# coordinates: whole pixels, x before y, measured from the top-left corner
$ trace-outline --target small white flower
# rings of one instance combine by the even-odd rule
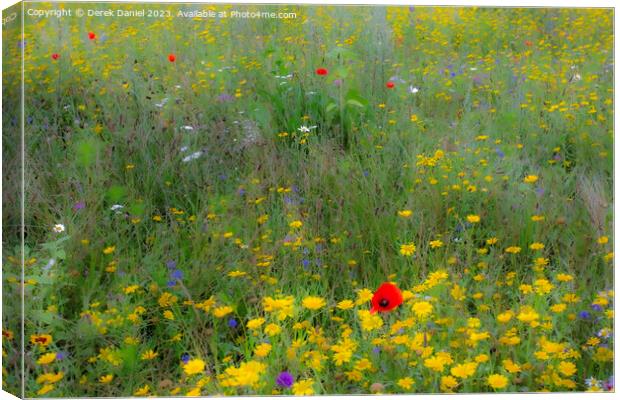
[[[121,212],[120,210],[124,208],[124,206],[119,204],[114,204],[114,205],[110,207],[110,210],[115,212],[116,214],[120,214]]]
[[[166,103],[167,105],[168,100],[169,100],[168,98],[164,98],[160,103],[156,103],[155,106],[159,108],[163,108]]]
[[[54,258],[53,258],[48,261],[48,262],[43,268],[43,270],[47,271],[48,270],[55,265],[56,261]]]
[[[409,85],[409,92],[413,94],[415,94],[419,92],[419,89],[418,88],[413,86],[412,84],[410,87]]]
[[[303,125],[299,127],[298,130],[303,133],[306,133],[310,132],[311,129],[314,129],[318,126],[312,126],[308,127],[308,126]]]
[[[191,126],[187,125],[188,126],[182,126],[181,128],[185,130],[190,131],[194,130],[195,129]]]
[[[53,231],[56,233],[61,233],[65,231],[65,226],[62,224],[55,224],[53,227]]]
[[[472,67],[471,66],[470,71],[477,71],[477,68],[476,67]]]
[[[182,159],[183,162],[188,162],[198,158],[202,156],[203,152],[201,151],[197,151],[187,156]]]
[[[184,152],[188,150],[188,146],[184,146],[179,149],[181,150],[179,151]]]

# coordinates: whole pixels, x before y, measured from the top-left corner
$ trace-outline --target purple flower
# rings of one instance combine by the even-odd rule
[[[184,364],[188,364],[186,363],[189,362],[190,358],[189,354],[185,353],[181,356],[181,360]]]
[[[176,281],[172,280],[171,280],[167,282],[167,287],[171,288],[175,286],[176,286]]]
[[[601,306],[598,304],[592,304],[591,306],[593,310],[599,312],[603,310]]]
[[[614,377],[612,374],[608,380],[603,383],[604,388],[608,391],[612,391],[614,388]]]
[[[182,280],[183,276],[182,270],[176,269],[170,273],[170,278],[176,280]]]
[[[342,84],[342,80],[340,79],[335,79],[333,82],[333,83],[336,87],[340,87]]]
[[[73,208],[75,211],[80,210],[85,208],[85,202],[83,201],[78,201],[78,202],[74,204]]]
[[[306,259],[304,259],[303,261],[302,259],[302,264],[304,268],[308,268],[308,267],[310,263],[310,261]]]
[[[580,311],[578,315],[580,319],[588,319],[590,318],[590,314],[589,312],[584,310],[585,311]]]
[[[276,384],[281,387],[285,388],[289,388],[293,385],[294,381],[294,377],[288,372],[284,371],[280,373],[276,379]]]
[[[230,95],[226,93],[222,93],[217,97],[218,101],[223,102],[228,102],[233,100],[233,97]]]
[[[505,153],[501,150],[498,148],[495,149],[497,156],[501,159],[503,159],[505,157]]]
[[[66,356],[66,353],[61,351],[56,354],[56,360],[64,360]]]
[[[168,261],[167,261],[166,265],[169,269],[173,269],[175,268],[177,264],[176,261],[170,260]]]
[[[228,320],[228,325],[229,327],[234,329],[235,328],[238,326],[238,322],[233,318],[232,318]]]
[[[381,352],[381,351],[380,347],[376,346],[375,347],[374,346],[372,350],[373,352],[373,353],[377,354]]]

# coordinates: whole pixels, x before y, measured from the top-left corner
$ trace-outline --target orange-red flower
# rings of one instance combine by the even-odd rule
[[[397,286],[388,282],[384,282],[378,289],[374,294],[370,304],[372,304],[371,313],[380,312],[386,312],[390,311],[394,309],[403,303],[403,297],[401,292]]]

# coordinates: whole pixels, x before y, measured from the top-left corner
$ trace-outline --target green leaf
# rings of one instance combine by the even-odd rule
[[[336,76],[343,79],[347,77],[349,74],[349,70],[348,68],[343,66],[340,66],[334,70]]]
[[[134,216],[140,216],[144,214],[145,210],[145,205],[142,203],[133,203],[129,208],[129,213]]]
[[[338,106],[337,105],[335,102],[331,102],[326,106],[325,111],[327,113],[329,113],[336,110]]]
[[[76,162],[83,167],[87,167],[91,165],[96,161],[100,147],[100,144],[98,140],[94,138],[88,138],[75,142]]]
[[[366,108],[368,104],[368,101],[363,97],[355,90],[351,88],[347,94],[345,98],[345,100],[346,104],[352,106],[360,108]]]
[[[107,194],[108,200],[113,203],[117,203],[121,201],[125,196],[126,194],[126,190],[124,187],[117,185],[113,185],[108,189]]]

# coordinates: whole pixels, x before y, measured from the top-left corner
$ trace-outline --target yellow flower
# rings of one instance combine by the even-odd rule
[[[191,397],[196,397],[201,395],[201,388],[199,387],[195,387],[193,388],[187,392],[186,391],[186,396]]]
[[[511,246],[505,249],[505,251],[506,253],[515,254],[519,253],[521,250],[521,248],[517,246]]]
[[[440,389],[444,392],[451,392],[458,384],[457,380],[454,377],[450,376],[442,376],[441,379]]]
[[[168,292],[164,292],[158,299],[158,303],[162,308],[169,307],[177,302],[178,298],[174,295]]]
[[[566,310],[567,306],[565,303],[557,303],[559,304],[555,304],[550,307],[550,310],[555,313],[560,313]]]
[[[111,382],[112,381],[114,376],[112,374],[108,374],[99,377],[99,382],[103,384],[107,384]]]
[[[415,243],[411,242],[406,244],[402,244],[400,247],[400,254],[406,256],[411,256],[415,253],[416,249]]]
[[[43,395],[51,391],[55,388],[55,386],[51,384],[46,384],[38,391],[37,392],[38,395]]]
[[[571,376],[575,374],[577,370],[575,365],[571,362],[561,361],[558,366],[558,371],[563,375],[567,377]]]
[[[413,387],[414,381],[412,378],[408,377],[400,379],[397,382],[398,386],[406,390],[409,390]]]
[[[524,179],[523,181],[526,183],[532,184],[537,182],[538,180],[538,176],[534,175],[527,175]]]
[[[225,370],[223,375],[220,380],[220,384],[224,387],[252,386],[253,387],[257,385],[262,375],[267,370],[267,365],[256,361],[251,361],[247,362],[243,362],[239,367],[230,367]]]
[[[493,237],[486,240],[486,242],[487,245],[493,245],[497,243],[498,241],[499,240],[495,237]]]
[[[175,318],[173,313],[169,310],[165,310],[163,314],[164,318],[168,319],[169,320],[174,320]]]
[[[476,371],[477,367],[477,363],[473,362],[468,362],[464,363],[455,365],[457,366],[452,367],[450,371],[453,376],[464,379],[473,375]]]
[[[505,359],[507,360],[503,360],[502,364],[504,368],[505,369],[510,373],[516,373],[521,371],[521,367],[509,359]]]
[[[415,313],[418,318],[425,318],[431,314],[433,310],[433,308],[432,304],[426,301],[420,301],[413,304],[412,307],[413,312]]]
[[[39,335],[32,335],[30,339],[31,344],[39,345],[43,347],[45,347],[52,343],[52,336],[48,334],[43,334]]]
[[[63,378],[64,377],[64,373],[62,371],[55,374],[51,373],[45,373],[36,378],[36,382],[39,383],[47,383],[52,384],[57,382]]]
[[[187,363],[183,365],[183,369],[184,371],[187,375],[191,375],[198,374],[203,372],[205,368],[205,362],[200,359],[192,359],[187,362]]]
[[[280,333],[281,332],[281,328],[277,325],[272,323],[268,325],[267,325],[264,330],[265,333],[270,336],[274,336]]]
[[[149,385],[148,384],[136,390],[133,394],[136,396],[144,396],[148,394],[150,389]]]
[[[363,304],[371,300],[373,296],[373,292],[367,288],[363,288],[365,289],[358,290],[356,304],[359,305]]]
[[[545,248],[545,246],[544,244],[539,242],[534,242],[536,243],[532,243],[529,247],[530,249],[535,251],[537,250],[541,250]]]
[[[271,344],[266,343],[262,343],[258,345],[257,345],[254,351],[255,356],[262,358],[262,357],[266,357],[270,352],[272,348]]]
[[[506,311],[508,312],[501,313],[497,316],[497,320],[502,323],[507,323],[513,317],[514,313],[511,311]]]
[[[449,353],[443,352],[439,352],[434,356],[428,358],[424,360],[424,366],[434,371],[442,373],[446,365],[450,365],[453,361]]]
[[[360,319],[362,330],[366,331],[370,331],[381,328],[383,325],[383,319],[375,314],[371,314],[369,310],[359,310],[358,315]]]
[[[406,210],[398,211],[398,214],[399,216],[404,218],[408,218],[412,215],[412,211],[407,209]]]
[[[297,396],[312,395],[314,394],[314,391],[313,386],[314,382],[310,379],[304,379],[306,380],[301,380],[293,384],[292,389],[292,393]]]
[[[530,307],[526,306],[521,310],[517,317],[518,320],[525,323],[531,323],[537,321],[540,317],[538,313],[535,310]]]
[[[141,287],[138,285],[132,285],[125,287],[123,290],[125,294],[130,294],[135,292]]]
[[[312,310],[317,310],[325,306],[326,303],[324,299],[320,297],[312,296],[307,296],[309,297],[304,298],[302,302],[302,305],[306,308]]]
[[[342,310],[346,310],[350,309],[354,307],[354,302],[350,300],[343,300],[337,304],[337,308]]]
[[[609,239],[607,236],[602,236],[597,239],[597,243],[603,245],[607,243],[608,243]]]
[[[150,349],[143,353],[142,352],[141,359],[144,360],[151,360],[157,357],[158,355],[158,353],[153,351],[153,350]]]
[[[265,323],[265,319],[263,318],[257,318],[255,319],[249,320],[246,325],[248,329],[255,330],[259,328]]]
[[[492,387],[494,389],[502,389],[506,387],[508,383],[508,379],[504,376],[499,374],[493,374],[487,377],[487,381],[488,385]]]
[[[561,273],[556,275],[556,279],[559,281],[564,282],[572,281],[573,279],[572,275]]]
[[[109,255],[115,251],[115,246],[109,246],[105,248],[104,247],[103,254]]]
[[[232,307],[228,306],[222,306],[214,309],[213,312],[214,316],[218,318],[221,318],[233,312],[233,311]]]
[[[479,223],[480,221],[480,216],[478,215],[467,215],[466,219],[467,219],[468,222],[473,224],[474,223]]]
[[[439,248],[443,246],[445,244],[440,240],[434,240],[429,242],[430,246],[430,247],[434,249],[435,248]]]
[[[45,354],[40,357],[39,358],[36,363],[40,365],[44,365],[52,363],[56,358],[56,354],[55,352],[51,352]]]
[[[289,226],[294,229],[300,228],[303,224],[301,221],[297,220],[290,223]]]

